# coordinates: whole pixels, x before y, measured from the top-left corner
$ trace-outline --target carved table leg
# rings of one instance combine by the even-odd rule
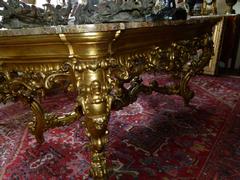
[[[87,117],[86,118],[86,134],[89,136],[90,140],[91,149],[92,157],[91,168],[90,172],[90,176],[94,177],[94,179],[107,179],[108,175],[108,171],[106,160],[106,156],[104,150],[104,148],[107,142],[107,133],[108,135],[107,126],[107,118],[109,117],[102,117],[103,121],[105,121],[103,127],[102,125],[101,129],[95,126],[99,126],[95,124],[95,119],[91,119]]]
[[[213,46],[211,32],[210,34],[206,33],[199,38],[194,38],[193,40],[189,41],[181,41],[177,43],[173,43],[169,51],[169,59],[170,61],[169,66],[167,69],[173,72],[173,77],[179,81],[179,82],[176,87],[177,87],[176,90],[177,94],[183,97],[185,105],[189,105],[190,100],[194,97],[194,93],[190,88],[188,84],[191,78],[198,74],[199,73],[203,72],[204,68],[209,62],[210,59],[213,54]]]
[[[107,136],[108,132],[107,128],[111,106],[112,99],[109,93],[110,86],[108,82],[106,73],[104,69],[99,69],[95,70],[86,70],[81,73],[80,78],[79,84],[78,103],[82,108],[84,116],[85,116],[84,125],[86,129],[86,133],[90,140],[90,144],[92,156],[90,175],[95,179],[107,179],[108,175],[108,169],[106,163],[106,158],[104,148],[107,142]]]
[[[59,116],[59,117],[51,113],[52,114],[45,113],[40,104],[36,99],[30,98],[31,99],[27,101],[30,105],[31,109],[33,113],[33,119],[28,124],[28,126],[31,132],[35,137],[38,143],[40,144],[44,142],[44,138],[43,133],[49,129],[52,128],[64,126],[70,124],[75,121],[79,119],[82,115],[82,113],[80,109],[76,108],[74,111],[64,115],[65,116]]]
[[[54,83],[58,82],[58,75],[60,78],[64,76],[67,80],[70,75],[60,69],[60,72],[57,71],[49,72],[48,76],[44,76],[40,73],[36,71],[37,72],[17,72],[19,73],[13,72],[0,72],[0,102],[6,103],[11,100],[15,100],[19,99],[29,105],[32,111],[33,115],[33,119],[28,123],[29,129],[36,139],[39,144],[44,143],[44,138],[43,133],[48,129],[66,125],[71,123],[79,119],[82,115],[81,109],[77,108],[73,111],[69,113],[62,116],[57,116],[52,113],[45,113],[38,100],[40,98],[45,94],[45,89],[50,89]]]
[[[36,136],[35,137],[38,143],[40,143],[40,144],[44,142],[44,138],[43,134],[45,130],[45,119],[43,110],[40,105],[39,102],[34,99],[30,99],[32,100],[29,100],[30,106],[33,113],[34,114],[33,119],[33,120],[28,123],[29,128],[32,134]]]
[[[211,34],[204,34],[200,40],[195,42],[196,43],[192,46],[198,47],[198,49],[201,49],[201,54],[200,52],[199,58],[195,59],[193,58],[189,67],[188,71],[185,72],[183,77],[180,82],[180,94],[184,99],[185,105],[188,105],[190,101],[194,96],[194,92],[189,88],[188,84],[191,78],[200,73],[204,71],[204,67],[207,66],[213,54],[213,44],[211,36]],[[198,51],[196,50],[195,50],[196,52]]]
[[[38,84],[34,82],[31,78],[25,78],[21,76],[20,75],[19,77],[17,73],[5,72],[0,72],[0,102],[6,103],[10,100],[15,100],[19,99],[28,104],[29,104],[34,115],[33,120],[28,123],[30,131],[35,136],[37,140],[40,144],[44,142],[44,139],[43,134],[45,130],[45,120],[44,113],[39,103],[35,98],[35,97],[37,93],[35,93],[36,88],[30,83],[33,82],[34,85]]]
[[[180,80],[179,95],[183,98],[185,106],[188,106],[190,101],[194,96],[194,92],[189,88],[188,84],[190,80],[193,75],[190,74],[192,73],[188,73]]]

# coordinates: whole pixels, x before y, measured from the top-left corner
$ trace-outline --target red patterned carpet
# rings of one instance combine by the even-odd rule
[[[119,179],[126,180],[134,179],[145,180],[200,179],[198,180],[240,179],[240,78],[198,76],[191,81],[191,88],[194,89],[196,95],[191,102],[191,107],[185,107],[181,97],[154,94],[150,95],[141,95],[136,102],[122,110],[112,113],[109,126],[110,132],[110,141],[107,148],[108,154],[116,173],[111,179]],[[66,127],[52,129],[45,134],[46,142],[40,147],[26,128],[26,123],[32,116],[28,108],[20,103],[10,104],[0,106],[0,179],[7,180],[11,179],[22,180],[40,180],[51,179],[55,180],[74,179],[86,179],[89,168],[89,158],[87,142],[83,129],[78,121]],[[57,110],[61,114],[71,109],[73,105],[71,98],[63,94],[59,94],[48,98],[44,101],[44,106],[49,110]],[[159,83],[164,83],[168,82],[168,77],[164,75],[158,78]],[[146,76],[145,83],[154,77]]]

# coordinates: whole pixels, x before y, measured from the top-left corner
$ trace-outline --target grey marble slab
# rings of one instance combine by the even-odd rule
[[[219,20],[225,16],[197,16],[199,17],[190,18],[186,20],[175,20],[177,21],[169,20],[164,20],[153,22],[127,22],[113,23],[91,24],[77,25],[55,26],[45,26],[33,28],[11,29],[0,29],[0,37],[7,36],[20,36],[29,35],[54,34],[75,33],[92,32],[109,31],[122,30],[136,28],[152,27],[171,26],[177,26],[182,25],[195,24],[207,22],[215,22]]]

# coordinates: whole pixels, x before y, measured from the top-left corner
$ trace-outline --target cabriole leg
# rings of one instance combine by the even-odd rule
[[[31,99],[27,102],[30,104],[31,109],[33,113],[33,120],[28,123],[29,128],[32,134],[36,136],[35,137],[38,143],[40,143],[40,144],[44,142],[44,138],[43,134],[45,130],[45,119],[43,109],[42,110],[41,106],[38,101],[34,100],[35,99]]]
[[[181,80],[180,82],[179,95],[183,97],[185,106],[189,106],[190,99],[191,100],[194,96],[194,92],[189,88],[189,84],[188,86],[190,80],[193,75],[191,73],[187,73]]]

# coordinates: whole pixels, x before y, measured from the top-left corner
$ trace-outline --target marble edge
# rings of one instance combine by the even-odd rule
[[[0,29],[0,37],[14,36],[35,35],[48,35],[52,34],[52,35],[56,34],[73,33],[95,32],[115,31],[136,28],[150,27],[169,26],[173,26],[190,24],[203,23],[206,21],[216,21],[220,20],[220,19],[225,16],[215,15],[217,16],[200,16],[188,18],[187,20],[161,20],[153,22],[152,21],[136,22],[127,22],[113,23],[91,24],[77,25],[73,25],[45,26],[32,28],[12,29]]]

